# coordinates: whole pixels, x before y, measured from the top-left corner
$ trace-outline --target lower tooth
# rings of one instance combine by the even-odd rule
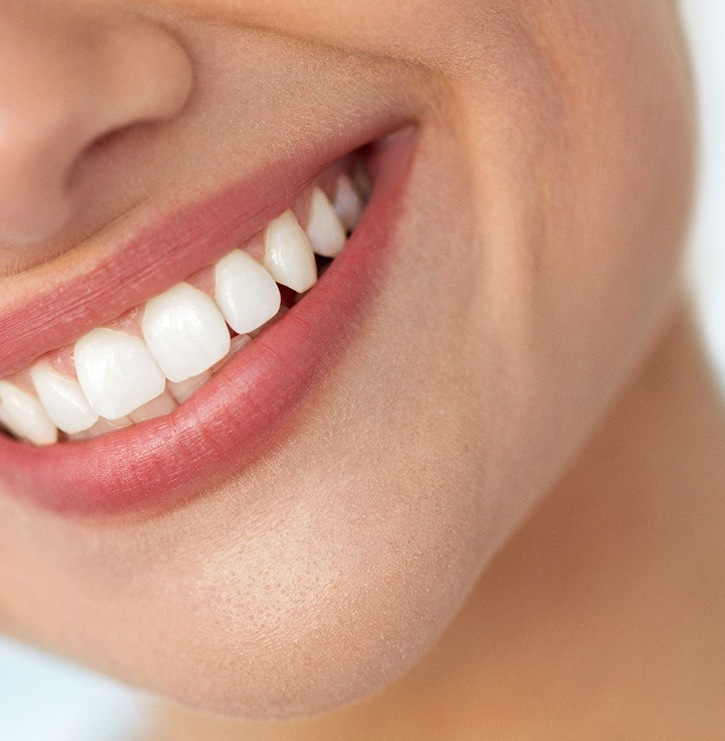
[[[164,392],[163,394],[130,414],[130,418],[134,423],[138,423],[168,415],[175,411],[178,407],[178,403],[169,392]]]
[[[210,372],[206,372],[202,374],[179,383],[168,382],[168,388],[169,392],[178,403],[182,404],[187,400],[212,377]]]
[[[68,440],[73,441],[79,441],[88,440],[131,426],[133,423],[129,416],[110,421],[102,418],[89,429],[79,433],[68,435]]]
[[[231,344],[230,355],[234,355],[250,342],[252,338],[248,335],[237,335],[232,339]]]

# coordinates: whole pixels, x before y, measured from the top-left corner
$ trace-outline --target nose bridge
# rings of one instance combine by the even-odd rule
[[[45,238],[69,218],[72,200],[67,192],[67,181],[71,168],[93,142],[108,133],[142,121],[162,120],[173,116],[183,106],[191,86],[190,62],[177,41],[162,29],[129,17],[118,18],[83,16],[67,7],[28,0],[18,2],[2,0],[0,7],[0,242],[21,243]]]

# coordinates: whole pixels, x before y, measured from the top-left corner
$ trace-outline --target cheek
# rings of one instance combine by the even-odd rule
[[[507,364],[528,398],[521,397],[521,432],[529,437],[529,457],[551,462],[549,476],[581,444],[646,350],[679,295],[681,252],[688,220],[693,178],[693,130],[691,93],[681,38],[672,10],[662,4],[630,2],[613,14],[608,3],[596,2],[579,9],[574,3],[560,13],[541,11],[526,19],[508,60],[503,46],[501,61],[483,88],[464,81],[469,114],[465,123],[481,207],[481,228],[489,248],[484,254],[479,314],[494,312],[509,329]]]
[[[294,0],[258,0],[252,3],[245,0],[156,0],[159,4],[200,17],[222,17],[241,24],[270,29],[302,39],[391,59],[399,59],[449,73],[456,68],[467,67],[494,43],[495,36],[516,14],[508,0],[457,0],[446,2],[434,0],[338,0],[334,3],[324,0],[308,0],[304,4]]]
[[[405,211],[395,237],[401,245],[373,313],[358,329],[359,339],[316,396],[307,399],[292,438],[237,480],[158,521],[134,527],[104,529],[33,519],[29,530],[8,527],[3,569],[18,569],[26,585],[6,601],[14,619],[32,632],[33,641],[62,648],[78,659],[137,684],[203,707],[249,717],[304,715],[359,698],[403,673],[441,633],[470,589],[485,561],[496,551],[519,517],[518,495],[507,492],[500,464],[508,420],[504,405],[495,402],[499,370],[493,360],[479,367],[478,323],[472,315],[478,243],[476,219],[460,207],[471,197],[467,181],[461,176],[459,144],[447,128],[431,123],[425,127]],[[471,377],[482,372],[490,381],[487,395],[471,404]],[[20,519],[18,511],[8,513],[7,522]],[[502,355],[489,343],[491,358]]]
[[[479,68],[468,64],[455,82],[456,95],[426,124],[408,201],[396,238],[401,245],[374,313],[359,329],[361,338],[315,397],[307,400],[292,438],[228,485],[153,523],[103,529],[33,516],[8,503],[0,546],[5,623],[24,625],[28,637],[135,683],[206,708],[253,717],[300,715],[330,708],[377,689],[409,667],[444,629],[486,564],[581,443],[661,316],[672,293],[689,180],[688,118],[680,99],[685,84],[668,45],[677,43],[669,22],[634,3],[616,17],[631,30],[608,26],[605,4],[592,3],[590,23],[601,21],[594,44],[586,24],[556,25],[543,36],[522,35]]]

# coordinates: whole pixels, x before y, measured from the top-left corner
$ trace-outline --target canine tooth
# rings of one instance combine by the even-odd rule
[[[149,350],[163,372],[170,381],[178,383],[198,375],[207,370],[227,355],[230,345],[230,335],[223,317],[212,298],[186,283],[181,283],[163,294],[149,301],[143,314],[142,331]]]
[[[299,293],[303,293],[313,286],[317,279],[316,263],[313,251],[307,236],[292,211],[288,210],[267,225],[264,235],[265,256],[264,265],[276,282],[286,286]]]
[[[187,400],[212,377],[211,373],[207,371],[197,376],[178,383],[169,382],[168,389],[171,394],[179,404],[183,404]]]
[[[58,430],[40,401],[32,395],[6,381],[0,381],[0,407],[2,423],[15,435],[38,445],[50,445],[58,441]]]
[[[170,393],[167,391],[130,414],[130,418],[134,423],[138,423],[170,414],[178,408],[178,404]]]
[[[40,364],[33,368],[30,375],[39,398],[51,419],[60,430],[69,434],[74,434],[90,429],[98,420],[99,416],[91,407],[81,388],[80,384],[74,379],[58,372],[46,364]]]
[[[276,314],[281,304],[280,291],[274,279],[266,269],[249,255],[241,250],[236,250],[220,260],[215,266],[216,301],[227,322],[236,333],[245,334],[264,324]]]
[[[339,177],[337,182],[333,206],[338,215],[347,229],[351,230],[355,228],[359,222],[363,211],[363,203],[362,198],[348,176],[344,174]]]
[[[315,253],[324,257],[333,258],[340,254],[346,242],[346,230],[323,190],[316,186],[313,191],[311,201],[309,219],[306,232]]]
[[[166,379],[141,338],[106,328],[100,328],[90,332],[77,342],[74,349],[75,362],[79,383],[91,406],[98,414],[108,420],[119,420],[161,394],[165,390]]]

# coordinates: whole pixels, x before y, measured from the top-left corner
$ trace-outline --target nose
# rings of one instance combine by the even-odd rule
[[[0,0],[0,242],[9,245],[33,243],[50,237],[73,216],[71,172],[88,153],[90,145],[107,135],[141,123],[152,123],[172,119],[185,105],[193,85],[192,63],[182,46],[169,30],[148,20],[129,15],[97,14],[92,17],[73,7],[76,3],[64,0],[55,7],[46,0]]]

